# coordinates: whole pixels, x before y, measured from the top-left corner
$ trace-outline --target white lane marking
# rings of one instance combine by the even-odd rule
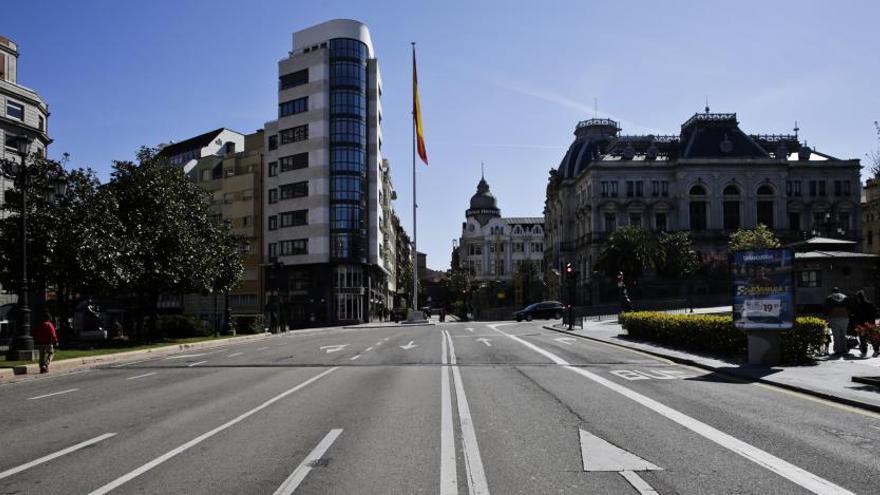
[[[635,472],[626,470],[619,473],[638,491],[640,495],[658,495],[658,492],[655,490],[637,474]]]
[[[159,374],[156,372],[150,372],[143,374],[127,378],[125,379],[128,380],[133,380],[147,377]]]
[[[259,352],[270,348],[268,347],[260,347],[255,350],[255,352]]]
[[[566,369],[585,377],[642,405],[717,444],[787,479],[816,494],[853,494],[850,491],[773,455],[738,439],[696,419],[690,417],[659,402],[591,372],[571,365],[561,358],[527,341],[498,329],[498,325],[487,325],[492,329],[551,359],[554,363],[562,365]]]
[[[387,341],[391,338],[387,337],[383,339],[383,341]]]
[[[308,474],[312,468],[312,464],[320,459],[343,431],[343,429],[332,429],[306,457],[293,472],[281,485],[274,493],[274,495],[291,495]]]
[[[164,360],[184,359],[188,358],[197,357],[203,356],[209,354],[207,353],[194,353],[196,354],[175,355],[164,358]]]
[[[327,355],[328,354],[340,351],[349,345],[347,344],[343,344],[339,345],[333,345],[321,346],[320,349],[322,350],[326,350]]]
[[[563,343],[567,345],[571,345],[578,339],[571,337],[560,337],[553,340]]]
[[[3,479],[36,466],[83,448],[87,447],[112,437],[117,433],[107,433],[85,441],[29,462],[2,472],[0,472],[0,479]]]
[[[237,353],[233,353],[226,356],[228,358],[230,358],[242,355],[244,353],[242,352],[235,352]]]
[[[187,367],[194,367],[205,363],[208,361],[197,361],[199,362],[192,363],[187,365]]]
[[[444,332],[441,336],[442,351],[441,360],[441,403],[441,444],[440,495],[458,495],[458,488],[455,445],[454,440],[454,428],[452,412],[451,393],[449,385],[449,370],[447,364],[447,344]]]
[[[27,400],[35,400],[50,397],[69,393],[74,392],[80,390],[77,388],[71,388],[73,389],[69,389],[57,392],[47,394],[33,397],[32,397]]]
[[[402,349],[406,350],[410,350],[418,346],[413,343],[415,342],[411,340],[407,345],[399,346]]]
[[[137,364],[158,359],[156,358],[147,358],[149,359],[136,360],[110,366],[112,368],[119,368],[135,364]]]
[[[352,360],[356,360],[360,358],[361,356],[361,354],[358,354],[349,359]]]
[[[474,329],[469,327],[467,328],[466,329],[466,330],[472,333],[474,332]]]
[[[492,347],[491,341],[492,340],[484,337],[482,338],[475,339],[477,340],[475,341],[481,342],[487,346],[488,347]]]
[[[366,348],[364,352],[369,352],[373,350],[374,348],[374,346],[369,346],[371,347]]]
[[[280,400],[296,392],[335,371],[339,367],[333,367],[268,400],[256,407],[217,427],[179,446],[132,471],[110,482],[91,492],[90,495],[102,495],[107,493],[174,457],[253,415]]]
[[[489,495],[489,490],[478,445],[474,427],[459,368],[456,364],[454,346],[448,331],[443,331],[448,341],[452,370],[453,382],[455,389],[456,398],[460,423],[468,486],[470,495]]]
[[[584,471],[591,472],[611,472],[634,471],[660,470],[660,468],[646,460],[580,428],[579,435]]]

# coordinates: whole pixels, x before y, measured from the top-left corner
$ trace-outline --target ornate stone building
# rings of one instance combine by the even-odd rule
[[[696,248],[704,257],[724,258],[729,234],[739,228],[753,228],[760,223],[770,226],[783,241],[799,240],[809,235],[830,235],[857,240],[860,236],[860,164],[858,159],[839,159],[802,145],[796,133],[792,135],[749,135],[742,131],[734,113],[712,113],[697,113],[683,124],[678,135],[621,135],[618,123],[609,119],[590,119],[577,123],[574,140],[557,169],[551,170],[546,192],[545,215],[545,264],[548,270],[560,270],[564,263],[573,262],[579,271],[578,298],[581,305],[595,299],[598,284],[592,283],[592,273],[604,240],[618,227],[630,225],[654,231],[690,231]]]
[[[540,217],[502,217],[495,198],[490,191],[488,183],[482,177],[470,202],[470,207],[466,212],[466,221],[462,223],[462,232],[458,247],[459,266],[468,270],[473,278],[478,281],[495,281],[510,282],[522,263],[526,261],[533,262],[540,273],[543,273],[544,245],[544,219]]]

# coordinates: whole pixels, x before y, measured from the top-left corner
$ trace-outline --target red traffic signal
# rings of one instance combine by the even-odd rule
[[[565,271],[567,274],[571,274],[574,271],[572,263],[568,262],[565,267]]]

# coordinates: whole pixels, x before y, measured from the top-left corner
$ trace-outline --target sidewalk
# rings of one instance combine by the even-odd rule
[[[853,382],[853,376],[880,376],[880,357],[872,358],[862,359],[855,349],[848,358],[819,358],[814,365],[778,367],[749,365],[742,361],[705,356],[675,349],[644,341],[630,339],[614,318],[600,322],[585,321],[583,329],[576,328],[570,333],[560,324],[543,327],[551,330],[641,351],[656,356],[743,380],[768,384],[823,398],[836,402],[880,412],[880,386]],[[713,312],[713,308],[702,312]]]
[[[112,364],[120,364],[128,362],[158,358],[186,350],[207,349],[226,346],[254,340],[258,340],[270,337],[268,333],[247,335],[182,344],[173,344],[145,349],[106,354],[53,361],[51,365],[51,371],[53,375]],[[12,368],[0,369],[0,383],[26,378],[26,375],[39,375],[39,363],[32,363]]]

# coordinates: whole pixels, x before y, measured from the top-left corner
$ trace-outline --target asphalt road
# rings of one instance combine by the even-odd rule
[[[53,376],[0,386],[0,494],[205,493],[453,494],[650,493],[880,493],[880,416],[763,385],[740,382],[635,352],[542,329],[540,323],[493,323],[451,323],[428,327],[322,330],[286,334],[254,342],[66,375]]]

